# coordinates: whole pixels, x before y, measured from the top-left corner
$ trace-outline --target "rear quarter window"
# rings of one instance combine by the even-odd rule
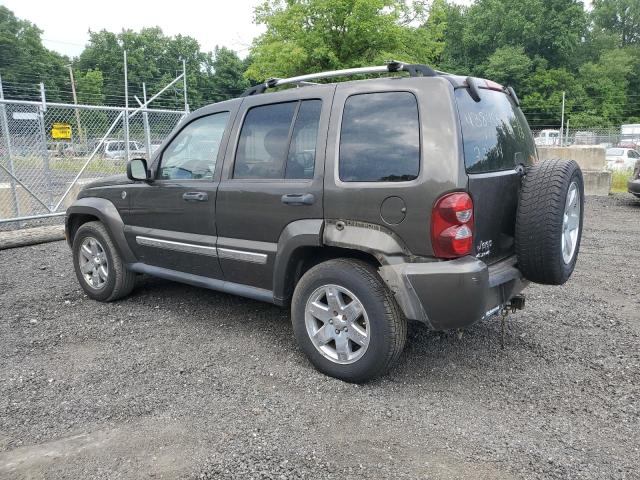
[[[339,150],[339,179],[344,182],[393,182],[414,180],[419,175],[420,163],[419,115],[416,98],[411,92],[390,92],[370,93],[353,95],[346,100],[343,114]]]
[[[481,89],[481,102],[475,102],[471,97],[467,89],[462,88],[455,91],[455,96],[459,113],[462,133],[465,164],[468,173],[483,173],[514,169],[518,164],[528,165],[532,164],[536,156],[535,143],[525,117],[505,93],[492,90]]]

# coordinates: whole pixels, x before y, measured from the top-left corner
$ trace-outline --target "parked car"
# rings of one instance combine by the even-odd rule
[[[628,192],[632,194],[638,198],[640,198],[640,160],[637,160],[635,164],[633,173],[631,177],[628,181]]]
[[[632,169],[635,165],[637,160],[640,159],[640,153],[632,149],[615,147],[606,150],[606,166],[608,170],[612,171]]]
[[[459,329],[495,315],[524,307],[522,291],[530,281],[558,285],[570,278],[578,256],[582,227],[584,190],[582,172],[575,161],[554,160],[537,163],[535,142],[513,89],[487,80],[437,72],[427,66],[391,62],[385,66],[358,68],[267,81],[248,90],[243,97],[210,105],[189,114],[150,160],[134,159],[127,164],[127,175],[98,180],[84,188],[66,214],[65,228],[78,281],[90,299],[110,301],[129,295],[141,273],[290,307],[293,331],[300,348],[319,371],[347,381],[363,382],[386,372],[404,348],[408,320],[421,322],[434,330]],[[409,76],[308,85],[310,79],[405,71]],[[301,86],[266,94],[266,90],[287,85]]]
[[[119,140],[106,140],[102,150],[105,157],[113,159],[123,159],[126,155],[125,146],[126,148],[126,142]],[[146,152],[144,147],[136,141],[129,141],[129,152],[131,157],[144,155]]]
[[[561,142],[560,141],[560,130],[544,129],[546,130],[541,130],[535,138],[535,144],[538,146],[559,146]]]

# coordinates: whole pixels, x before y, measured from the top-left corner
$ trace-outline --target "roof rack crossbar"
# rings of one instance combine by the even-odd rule
[[[358,75],[389,73],[404,71],[408,72],[412,77],[417,76],[436,76],[440,74],[427,65],[415,64],[408,64],[396,61],[390,61],[381,66],[361,67],[320,72],[287,78],[272,78],[263,83],[250,88],[244,92],[243,96],[249,96],[264,93],[267,89],[289,84],[304,84],[308,85],[311,80]]]

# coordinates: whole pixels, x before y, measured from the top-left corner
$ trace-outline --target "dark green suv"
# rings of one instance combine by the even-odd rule
[[[573,272],[580,243],[584,199],[582,173],[575,162],[553,161],[538,163],[534,141],[513,89],[482,79],[440,73],[427,66],[391,62],[385,66],[325,72],[286,79],[272,79],[247,91],[241,98],[210,105],[188,115],[159,148],[149,165],[142,158],[129,161],[126,176],[107,178],[86,186],[66,214],[66,232],[79,282],[90,298],[109,302],[131,293],[137,274],[147,274],[290,307],[294,333],[301,348],[320,371],[348,381],[362,382],[384,373],[399,356],[405,344],[407,319],[421,322],[436,330],[462,328],[511,308],[524,307],[522,292],[528,281],[562,285]],[[335,83],[311,83],[327,77],[375,74],[376,78]]]

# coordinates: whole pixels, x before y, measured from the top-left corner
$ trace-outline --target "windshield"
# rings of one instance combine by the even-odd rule
[[[623,156],[624,154],[624,150],[620,148],[609,148],[611,149],[607,149],[606,154],[608,156]]]
[[[474,102],[466,88],[456,89],[455,93],[461,124],[466,169],[468,173],[483,173],[504,170],[509,170],[520,164],[531,165],[536,157],[535,143],[525,118],[521,111],[512,102],[507,94],[498,91],[481,89],[481,102]]]

